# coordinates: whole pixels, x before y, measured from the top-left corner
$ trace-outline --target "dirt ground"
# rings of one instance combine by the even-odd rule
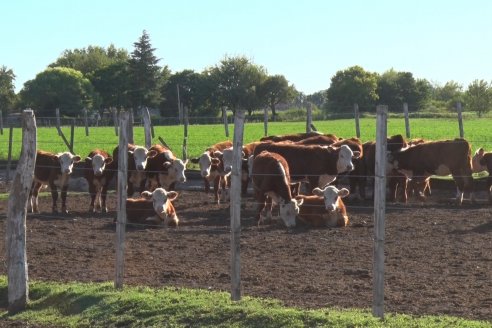
[[[492,320],[492,206],[483,201],[478,205],[464,204],[460,209],[450,203],[449,195],[436,191],[431,200],[424,205],[417,203],[407,205],[389,204],[386,211],[385,276],[385,311],[419,315],[430,314],[447,314],[473,319]],[[349,227],[336,229],[299,226],[289,231],[278,223],[257,227],[254,217],[255,207],[252,197],[244,200],[245,208],[242,212],[241,253],[242,295],[281,299],[286,305],[308,308],[330,307],[353,308],[372,308],[373,246],[373,208],[370,201],[346,203],[351,222]],[[180,220],[180,228],[163,228],[131,225],[127,227],[124,283],[134,285],[190,287],[214,290],[230,291],[230,226],[228,205],[212,205],[212,195],[196,191],[181,191],[175,204]],[[27,247],[29,278],[35,280],[74,281],[113,281],[115,276],[115,226],[112,222],[115,215],[116,199],[114,193],[109,199],[110,214],[88,214],[89,195],[72,195],[68,199],[69,215],[51,215],[49,198],[40,199],[40,215],[29,214],[27,220]],[[6,200],[0,203],[0,234],[5,235]],[[0,260],[5,264],[5,243],[0,243]],[[6,265],[1,265],[0,274],[6,274]]]

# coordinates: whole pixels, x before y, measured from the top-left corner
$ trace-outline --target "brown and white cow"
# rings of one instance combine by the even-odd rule
[[[85,167],[84,176],[88,183],[91,200],[89,212],[94,212],[99,209],[103,213],[107,212],[106,200],[108,187],[110,182],[114,176],[116,172],[115,168],[110,165],[113,161],[112,157],[104,150],[96,149],[89,153],[85,160]]]
[[[321,135],[321,133],[317,132],[308,132],[304,133],[297,133],[293,134],[268,136],[260,138],[260,141],[271,141],[275,142],[290,141],[294,141],[294,142],[302,140],[311,137]]]
[[[52,209],[53,213],[58,213],[57,204],[58,194],[57,187],[60,187],[62,203],[61,212],[64,213],[68,213],[66,206],[66,199],[68,187],[68,181],[74,164],[80,161],[80,156],[71,154],[70,152],[65,152],[56,154],[49,152],[38,150],[36,158],[34,174],[34,179],[30,190],[29,203],[31,211],[35,213],[39,213],[38,204],[38,197],[39,191],[43,185],[47,185],[51,188],[52,202]]]
[[[306,179],[310,182],[311,188],[318,186],[319,176],[324,175],[331,176],[330,182],[334,180],[341,173],[353,171],[354,167],[352,162],[352,158],[358,158],[360,154],[358,151],[353,152],[348,145],[344,145],[338,147],[311,145],[301,145],[289,143],[262,143],[257,146],[254,153],[254,156],[265,150],[279,154],[284,157],[288,164],[290,169],[291,179],[297,181]]]
[[[128,172],[127,181],[127,194],[130,198],[136,191],[141,192],[145,187],[146,174],[145,170],[147,163],[148,158],[154,157],[157,153],[156,151],[148,151],[145,147],[132,144],[128,144],[128,161],[127,168]],[[117,147],[113,150],[113,159],[117,164],[118,156],[119,146],[115,146]]]
[[[416,145],[388,155],[389,169],[395,169],[404,174],[407,178],[418,177],[427,177],[434,175],[445,176],[451,174],[457,186],[458,191],[456,197],[456,203],[461,206],[463,199],[463,195],[465,191],[469,191],[473,202],[473,186],[472,169],[471,146],[465,139],[455,139],[454,140],[434,141]]]
[[[153,190],[158,187],[161,187],[167,190],[173,190],[176,182],[182,183],[186,182],[186,177],[185,172],[188,161],[183,161],[177,157],[166,147],[157,144],[148,149],[150,152],[155,150],[156,155],[148,158],[146,168],[148,190]]]
[[[274,205],[278,204],[280,208],[280,216],[284,223],[288,227],[294,227],[296,223],[296,216],[299,212],[299,207],[302,203],[302,200],[298,201],[292,197],[290,185],[290,179],[289,166],[284,158],[279,154],[263,151],[254,158],[252,174],[252,182],[258,204],[258,211],[257,218],[259,224],[266,219],[271,218],[272,214],[271,210]],[[269,205],[267,201],[272,201]],[[271,205],[269,209],[267,207]]]
[[[299,220],[307,224],[317,227],[325,226],[330,227],[344,227],[348,225],[349,221],[344,203],[343,203],[342,198],[349,195],[349,190],[345,188],[339,189],[331,185],[322,189],[318,188],[313,189],[313,195],[308,196],[304,195],[295,196],[297,200],[303,200],[303,202],[298,216]]]
[[[221,151],[227,148],[232,147],[232,141],[225,141],[216,144],[208,148],[200,157],[191,159],[191,163],[199,164],[201,176],[203,177],[204,181],[205,192],[208,193],[210,190],[210,182],[214,182],[213,183],[215,202],[219,204],[220,202],[219,196],[220,188],[226,189],[227,181],[223,176],[228,175],[224,172],[221,159],[215,156],[220,156]]]
[[[473,158],[473,172],[479,172],[486,171],[490,174],[487,178],[487,188],[489,195],[489,202],[492,203],[492,152],[485,152],[484,148],[479,148],[476,152]]]
[[[172,202],[178,197],[178,193],[174,191],[169,191],[169,192],[162,188],[156,188],[153,192],[145,191],[141,193],[142,198],[128,198],[126,202],[127,220],[134,223],[146,223],[153,222],[167,226],[178,226],[179,220]]]

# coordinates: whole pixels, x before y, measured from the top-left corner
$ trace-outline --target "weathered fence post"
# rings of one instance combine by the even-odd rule
[[[184,132],[183,147],[182,149],[183,155],[182,159],[185,160],[187,159],[187,147],[188,131],[189,119],[188,110],[187,106],[184,106]]]
[[[151,121],[149,111],[147,107],[142,107],[141,110],[142,114],[142,118],[144,126],[145,146],[148,150],[150,148],[152,143],[151,128]]]
[[[85,132],[86,136],[89,136],[88,118],[87,110],[85,107],[83,110],[84,116]]]
[[[59,136],[61,136],[62,135],[61,126],[60,112],[59,108],[56,108],[55,113],[56,111],[56,127],[58,131]]]
[[[312,132],[312,107],[311,103],[308,102],[307,107],[307,111],[306,128],[306,133],[308,133]]]
[[[0,134],[3,135],[3,113],[1,109],[0,112]]]
[[[127,188],[127,174],[128,152],[128,131],[129,111],[120,112],[120,130],[118,156],[117,196],[117,206],[116,245],[116,265],[115,288],[119,289],[123,287],[124,265],[125,239],[126,219],[127,221],[126,210]]]
[[[268,108],[265,107],[264,110],[264,136],[268,136]]]
[[[115,131],[115,135],[118,136],[118,116],[117,111],[115,107],[114,106],[112,110],[114,126]]]
[[[71,124],[70,137],[70,146],[69,148],[71,153],[74,154],[74,135],[75,119],[73,119]]]
[[[405,122],[406,138],[410,138],[411,135],[410,132],[409,116],[408,109],[408,105],[407,103],[403,103],[403,107]]]
[[[360,116],[359,111],[359,107],[357,103],[354,103],[354,112],[355,124],[356,134],[357,138],[360,138],[360,121],[359,123]]]
[[[464,132],[462,116],[462,106],[461,102],[458,102],[457,105],[458,120],[459,126],[460,138],[464,138]]]
[[[12,152],[13,134],[13,126],[10,126],[9,129],[9,137],[8,156],[7,160],[6,177],[6,181],[7,183],[10,179],[11,162],[12,156]]]
[[[378,105],[377,110],[376,152],[375,173],[374,204],[374,238],[373,269],[373,315],[383,319],[384,315],[384,253],[385,231],[385,217],[386,195],[386,167],[387,157],[386,153],[387,145],[387,116],[388,106]]]
[[[134,127],[134,121],[133,108],[130,108],[129,111],[128,130],[128,142],[132,144],[134,144],[134,135],[133,131]]]
[[[228,139],[229,135],[228,120],[227,116],[227,112],[225,108],[226,107],[222,107],[222,114],[224,125],[225,131],[225,135]]]
[[[231,177],[230,209],[231,221],[231,298],[233,301],[237,301],[241,299],[241,273],[240,250],[240,239],[241,225],[240,221],[241,213],[241,183],[242,149],[245,113],[243,110],[236,110],[234,124],[233,149],[233,159]]]
[[[11,314],[25,309],[28,299],[28,272],[26,248],[26,217],[27,203],[34,174],[34,170],[36,158],[36,151],[37,137],[35,116],[32,110],[28,109],[23,111],[23,124],[22,149],[9,197],[8,204],[6,235],[6,248],[8,283],[8,310]]]

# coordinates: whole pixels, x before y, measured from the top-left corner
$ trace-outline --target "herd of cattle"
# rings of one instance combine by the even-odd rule
[[[315,226],[346,226],[349,222],[343,198],[351,194],[353,198],[366,199],[367,181],[375,175],[376,142],[361,143],[357,138],[342,139],[330,134],[313,132],[278,136],[270,136],[242,146],[242,193],[246,196],[249,182],[251,182],[258,207],[257,217],[258,223],[273,219],[272,209],[278,205],[280,218],[287,227],[294,227],[298,221]],[[470,144],[464,139],[438,141],[412,140],[407,142],[400,134],[387,139],[387,176],[389,192],[389,200],[406,202],[410,194],[423,201],[430,192],[429,179],[431,175],[452,175],[457,187],[456,203],[461,206],[464,192],[469,192],[473,202],[474,181],[471,173],[485,171],[492,172],[492,153],[487,153],[480,147],[472,158]],[[128,144],[127,219],[132,222],[154,221],[166,225],[178,225],[179,220],[172,203],[178,196],[174,184],[187,182],[185,173],[187,162],[178,158],[166,147],[155,145],[150,148]],[[118,169],[118,146],[111,155],[105,151],[97,149],[90,152],[85,160],[68,152],[56,154],[38,150],[36,160],[34,178],[29,199],[31,212],[38,212],[38,193],[43,184],[51,188],[53,212],[57,212],[58,186],[61,190],[62,213],[67,213],[66,202],[69,177],[75,165],[84,169],[91,199],[89,211],[107,212],[106,199],[108,188]],[[190,161],[199,165],[207,193],[213,183],[215,203],[227,200],[233,161],[233,150],[231,141],[224,141],[207,148],[201,156]],[[349,180],[350,190],[336,187],[341,175]],[[492,175],[488,179],[489,199],[492,203]]]

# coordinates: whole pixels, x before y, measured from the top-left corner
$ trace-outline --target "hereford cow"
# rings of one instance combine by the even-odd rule
[[[463,194],[466,190],[470,192],[471,199],[473,202],[473,186],[472,169],[471,146],[466,140],[462,139],[429,142],[416,145],[388,155],[389,169],[395,169],[410,179],[414,176],[421,177],[428,177],[432,175],[436,175],[445,176],[451,174],[457,186],[458,191],[456,198],[456,203],[461,206],[463,199]]]
[[[187,160],[183,162],[181,159],[175,157],[175,155],[166,147],[157,144],[149,148],[149,152],[155,151],[156,155],[148,158],[146,168],[148,190],[153,190],[158,187],[161,187],[167,190],[174,190],[174,186],[176,182],[182,183],[186,182],[185,170],[188,162]]]
[[[476,152],[473,158],[473,171],[476,172],[488,171],[489,175],[487,178],[487,189],[489,193],[489,202],[492,203],[492,152],[485,152],[484,148],[479,148]]]
[[[311,137],[321,135],[321,133],[317,132],[307,132],[305,133],[299,133],[283,135],[275,136],[268,136],[260,138],[260,141],[271,141],[275,142],[290,141],[294,141],[294,142],[302,140]]]
[[[280,208],[280,216],[286,226],[291,227],[295,226],[296,220],[296,216],[299,212],[299,207],[302,203],[302,200],[298,201],[292,197],[290,186],[290,180],[289,167],[286,160],[279,154],[264,151],[254,157],[252,182],[255,192],[255,196],[258,203],[258,214],[257,218],[259,223],[272,216],[272,207],[277,203]],[[272,202],[268,210],[267,200]]]
[[[145,191],[141,194],[142,198],[134,199],[131,198],[127,199],[126,203],[127,221],[135,223],[144,223],[153,222],[167,226],[172,225],[178,227],[179,220],[172,202],[178,197],[178,193],[174,191],[167,192],[164,188],[156,188],[153,192]]]
[[[132,144],[128,144],[128,161],[127,168],[128,172],[127,181],[127,194],[130,198],[136,192],[141,192],[145,188],[145,184],[146,174],[145,170],[147,163],[148,158],[154,157],[158,153],[155,151],[149,151],[144,147]],[[117,164],[118,156],[119,146],[116,146],[113,152],[113,159]]]
[[[220,203],[219,194],[219,188],[225,188],[227,182],[224,177],[226,174],[223,170],[222,162],[220,158],[216,158],[216,155],[220,155],[221,151],[232,146],[232,141],[225,141],[216,144],[210,147],[198,158],[192,158],[191,161],[192,163],[199,164],[200,168],[200,173],[204,180],[205,191],[207,194],[210,190],[210,182],[213,181],[214,193],[216,203]]]
[[[61,209],[62,213],[68,213],[66,206],[66,199],[68,187],[68,181],[74,164],[80,161],[80,156],[65,152],[56,154],[39,150],[37,151],[34,174],[34,177],[30,192],[29,201],[31,211],[35,213],[39,213],[38,204],[38,196],[40,188],[44,185],[48,185],[50,187],[52,196],[52,213],[58,213],[57,204],[58,194],[57,187],[61,188],[62,209]]]
[[[303,195],[296,196],[296,200],[303,200],[303,202],[298,216],[299,220],[307,224],[317,227],[325,226],[330,227],[343,227],[348,225],[349,221],[344,203],[341,198],[345,197],[349,195],[349,190],[344,188],[339,190],[334,186],[326,186],[324,189],[316,188],[312,191],[314,195],[309,196]]]
[[[254,156],[265,150],[279,154],[284,157],[288,164],[290,169],[291,178],[296,181],[307,179],[310,183],[311,189],[318,186],[319,176],[324,175],[332,176],[327,181],[333,181],[339,173],[349,172],[355,168],[352,162],[352,158],[358,158],[361,153],[357,151],[353,152],[348,145],[344,145],[338,147],[311,145],[306,145],[275,143],[261,143],[255,149]]]
[[[110,182],[114,176],[116,171],[115,168],[110,166],[113,160],[106,151],[96,149],[91,151],[85,160],[85,165],[84,176],[88,183],[91,200],[89,212],[94,212],[99,209],[103,213],[107,213],[106,200],[108,187]]]

